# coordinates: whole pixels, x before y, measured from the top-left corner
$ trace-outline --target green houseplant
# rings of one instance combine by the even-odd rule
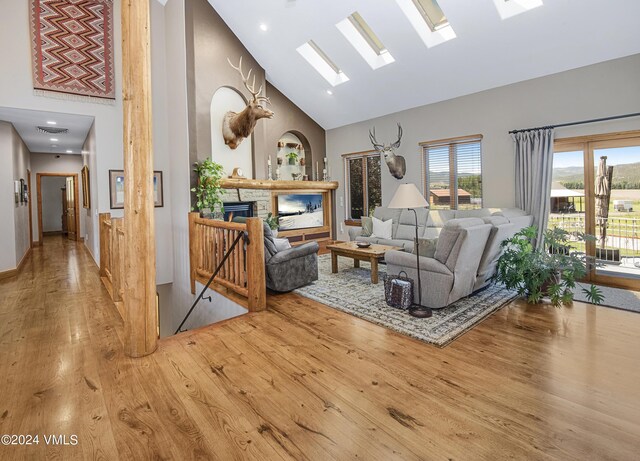
[[[266,219],[264,221],[269,227],[271,230],[274,237],[277,237],[278,230],[279,226],[279,224],[277,216],[275,216],[270,212],[269,212]]]
[[[298,158],[298,154],[294,152],[290,152],[285,156],[289,159],[288,160],[289,165],[295,165]]]
[[[194,162],[194,171],[197,175],[197,185],[190,190],[195,193],[196,197],[195,208],[200,212],[202,217],[212,217],[212,210],[218,208],[223,212],[223,203],[221,198],[222,192],[222,188],[220,182],[223,176],[223,166],[209,159],[199,162]]]
[[[573,290],[581,279],[587,275],[588,258],[583,252],[571,251],[570,242],[590,240],[594,237],[581,233],[571,234],[560,228],[548,229],[544,234],[544,244],[542,249],[536,249],[533,242],[537,234],[537,228],[533,226],[523,229],[510,238],[505,240],[500,244],[504,251],[497,261],[497,270],[493,280],[503,283],[508,289],[516,289],[520,296],[525,296],[530,303],[538,303],[545,297],[549,298],[553,305],[570,304],[573,300],[574,294]],[[604,298],[600,289],[591,284],[588,288],[581,287],[589,303],[600,304]]]

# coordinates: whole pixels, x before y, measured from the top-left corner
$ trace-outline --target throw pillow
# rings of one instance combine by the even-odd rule
[[[370,217],[362,217],[361,220],[362,231],[361,232],[361,236],[365,237],[369,237],[372,235],[373,231],[373,225],[372,218]]]
[[[444,227],[439,236],[439,244],[434,256],[434,258],[443,264],[445,264],[458,238],[460,233],[459,229],[453,229]]]
[[[291,248],[291,244],[287,238],[274,238],[273,240],[275,244],[275,246],[278,252],[286,250]]]
[[[413,254],[417,254],[421,256],[430,258],[434,258],[438,239],[436,238],[434,239],[418,239],[418,243],[417,247],[414,247]]]
[[[390,219],[386,221],[383,221],[375,217],[372,218],[373,226],[373,231],[372,236],[382,239],[392,239],[393,221]]]

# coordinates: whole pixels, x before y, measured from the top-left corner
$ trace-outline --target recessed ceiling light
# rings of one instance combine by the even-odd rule
[[[265,31],[265,33],[268,29],[268,28],[267,24],[263,23],[262,22],[259,26],[260,30]]]
[[[71,150],[66,150],[66,153],[70,154],[74,152]]]
[[[52,142],[56,142],[59,140],[56,138],[50,138],[50,141]]]
[[[331,90],[327,89],[326,92],[328,95],[333,95],[333,92]]]
[[[56,144],[52,144],[51,147],[54,148],[58,147],[58,145]]]
[[[55,125],[58,123],[54,121],[47,121],[46,123],[49,125]]]

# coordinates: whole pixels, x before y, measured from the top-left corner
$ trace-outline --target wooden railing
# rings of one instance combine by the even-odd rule
[[[100,213],[99,218],[100,254],[100,275],[102,280],[117,308],[121,315],[124,315],[123,309],[124,273],[124,259],[123,255],[124,241],[124,222],[123,218],[112,218],[109,213]]]
[[[247,306],[250,311],[259,311],[266,308],[266,285],[264,259],[263,225],[261,218],[249,218],[245,224],[200,218],[198,213],[190,213],[189,218],[191,291],[195,294],[196,281],[205,285],[236,239],[242,232],[247,232],[249,241],[246,245],[242,239],[232,251],[214,280],[213,285],[217,285],[233,292],[247,299]]]

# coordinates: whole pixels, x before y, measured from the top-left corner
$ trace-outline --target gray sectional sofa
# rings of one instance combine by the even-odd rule
[[[418,238],[431,239],[438,238],[434,254],[430,256],[420,256],[420,271],[422,290],[422,304],[431,308],[442,308],[486,286],[495,272],[497,260],[501,251],[500,243],[514,234],[519,230],[532,224],[533,218],[521,210],[510,208],[503,209],[487,208],[474,210],[418,210]],[[396,275],[403,271],[412,279],[417,280],[417,259],[413,252],[415,233],[415,219],[412,211],[382,208],[376,208],[374,216],[383,220],[393,219],[393,228],[392,239],[380,239],[374,236],[366,237],[361,235],[361,228],[351,228],[349,232],[351,240],[391,245],[402,247],[405,251],[390,251],[385,254],[388,275]],[[418,284],[414,282],[414,300],[418,302]]]
[[[514,233],[523,228],[531,225],[533,218],[518,208],[484,208],[471,210],[438,210],[416,209],[418,220],[418,237],[428,239],[437,238],[445,224],[452,219],[469,218],[484,218],[492,216],[504,216],[509,222],[514,224]],[[393,228],[392,239],[381,239],[374,237],[362,237],[362,227],[350,227],[348,232],[351,240],[397,246],[402,247],[405,251],[412,252],[415,238],[415,218],[413,212],[406,209],[391,209],[383,207],[377,207],[374,211],[374,217],[385,221],[389,219],[393,219]]]

